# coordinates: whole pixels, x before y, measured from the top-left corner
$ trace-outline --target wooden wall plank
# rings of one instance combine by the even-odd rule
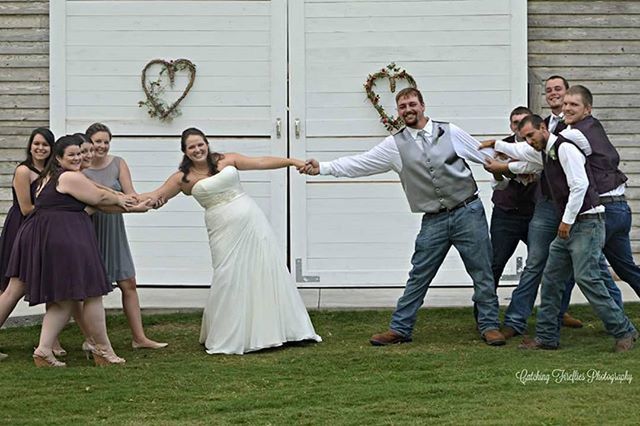
[[[590,88],[594,94],[594,115],[601,119],[614,145],[618,147],[621,158],[621,169],[630,177],[626,194],[633,211],[640,212],[640,152],[637,148],[638,139],[637,135],[640,131],[640,1],[556,1],[530,0],[528,4],[528,49],[529,65],[532,77],[530,84],[541,85],[545,77],[554,74],[564,75],[572,84],[582,84]],[[637,259],[640,252],[640,227],[634,226],[632,233],[632,246]],[[546,105],[540,91],[540,97],[533,100],[533,104]],[[640,225],[640,215],[635,214],[634,223]],[[547,114],[549,110],[541,109],[542,113]]]
[[[33,128],[48,125],[49,113],[48,88],[48,73],[49,59],[48,42],[49,36],[48,1],[0,1],[0,221],[0,228],[4,220],[5,214],[11,204],[11,182],[13,172],[18,162],[24,159],[25,155],[24,147]]]

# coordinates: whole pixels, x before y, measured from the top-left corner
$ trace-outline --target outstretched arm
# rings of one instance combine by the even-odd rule
[[[154,207],[154,202],[152,199],[148,199],[140,201],[136,201],[132,199],[133,204],[125,209],[125,208],[119,206],[109,205],[98,205],[90,207],[84,209],[90,214],[92,214],[98,210],[105,213],[141,213],[145,212]]]
[[[542,157],[541,153],[537,151],[526,142],[518,142],[512,143],[501,141],[497,141],[495,144],[495,150],[507,155],[513,159],[523,161],[535,163],[541,166],[543,165]]]
[[[490,145],[482,143],[454,124],[450,122],[449,127],[451,134],[451,140],[457,155],[465,160],[479,164],[484,164],[487,159],[493,158],[495,154]]]
[[[291,158],[275,157],[270,156],[252,157],[245,156],[237,153],[225,153],[224,158],[224,162],[234,166],[239,170],[263,170],[276,169],[294,166],[297,168],[304,166],[304,161]]]
[[[104,206],[119,206],[125,209],[134,204],[130,196],[116,195],[110,192],[96,187],[87,177],[80,173],[72,172],[65,172],[60,175],[57,186],[58,192],[68,194],[80,201],[91,206],[103,205]]]
[[[139,200],[144,200],[151,199],[152,204],[157,208],[161,207],[167,201],[177,195],[181,192],[181,180],[183,176],[183,172],[177,172],[172,175],[158,188],[150,192],[139,194],[137,196]]]
[[[298,168],[299,172],[312,175],[318,174],[352,178],[372,175],[382,173],[393,170],[399,173],[402,169],[402,161],[396,144],[393,136],[389,136],[380,143],[368,151],[360,154],[350,156],[342,157],[332,161],[320,163],[314,159],[307,160],[305,167]]]

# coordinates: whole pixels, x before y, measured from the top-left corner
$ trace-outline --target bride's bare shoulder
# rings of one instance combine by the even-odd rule
[[[232,153],[216,153],[212,154],[216,161],[217,170],[218,172],[228,166],[235,166],[235,161],[237,157],[236,153],[230,152]]]

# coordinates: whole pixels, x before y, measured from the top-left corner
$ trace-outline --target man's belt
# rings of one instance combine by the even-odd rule
[[[600,203],[605,204],[617,202],[622,202],[626,201],[626,197],[624,195],[621,195],[617,196],[601,196],[599,197]]]
[[[605,220],[605,214],[603,213],[590,213],[588,214],[581,214],[576,217],[576,221],[583,221],[596,219]]]
[[[474,194],[456,205],[450,208],[444,207],[439,210],[439,211],[431,213],[424,213],[427,215],[435,215],[440,214],[446,212],[451,212],[458,209],[466,206],[479,198],[477,194]]]

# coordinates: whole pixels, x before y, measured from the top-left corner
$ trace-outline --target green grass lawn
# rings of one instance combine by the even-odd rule
[[[124,367],[95,368],[79,349],[82,340],[75,326],[67,326],[60,339],[70,353],[66,358],[69,369],[35,369],[31,359],[32,348],[38,340],[39,326],[0,330],[0,348],[11,356],[0,364],[0,424],[78,424],[97,423],[120,424],[405,424],[638,424],[640,387],[640,347],[622,355],[612,353],[613,339],[608,337],[588,307],[572,307],[573,315],[587,321],[584,329],[562,331],[561,351],[518,351],[518,338],[499,348],[486,346],[475,333],[471,309],[427,309],[420,312],[413,343],[386,347],[371,347],[367,337],[386,328],[391,311],[312,311],[312,320],[325,342],[265,351],[241,356],[209,356],[198,343],[200,314],[153,315],[145,317],[146,330],[151,337],[170,342],[170,347],[156,352],[130,349],[130,336],[123,316],[109,316],[109,332],[117,353],[128,360]],[[604,373],[627,373],[633,377],[631,383],[589,382],[587,375],[591,369]],[[516,376],[523,371],[550,375],[562,369],[566,372],[565,380],[533,381],[523,384]],[[627,304],[627,312],[634,323],[640,325],[640,304]]]

